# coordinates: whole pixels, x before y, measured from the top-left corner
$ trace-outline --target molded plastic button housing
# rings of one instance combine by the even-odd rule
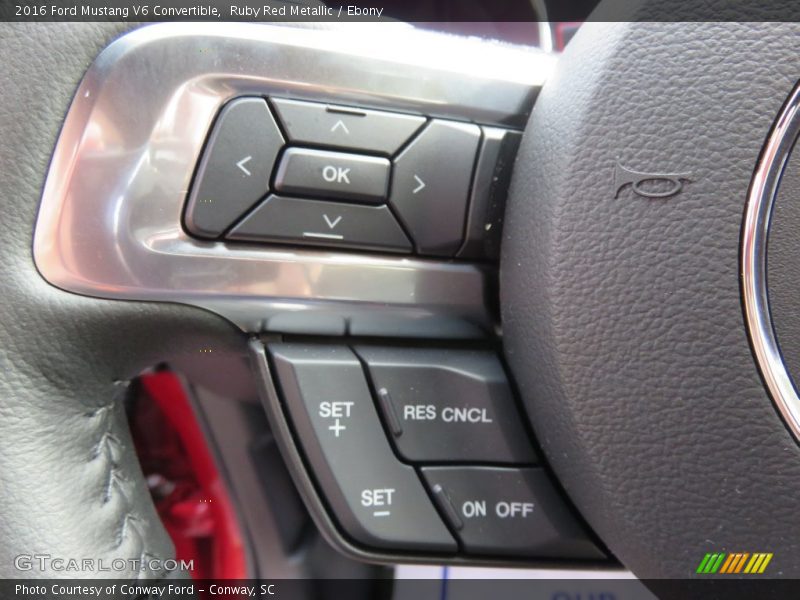
[[[480,554],[528,556],[555,558],[604,559],[604,555],[588,538],[552,485],[545,471],[539,468],[522,469],[481,467],[424,467],[422,472],[435,499],[455,530],[467,553]]]
[[[367,365],[384,419],[401,456],[411,462],[455,462],[533,463],[535,455],[524,428],[504,370],[497,356],[489,351],[449,349],[383,348],[360,346],[355,350]]]
[[[453,552],[457,546],[435,509],[415,470],[397,460],[386,438],[374,405],[361,364],[352,351],[345,347],[292,344],[272,344],[269,349],[286,406],[306,457],[330,507],[339,523],[350,536],[366,545],[397,550],[409,549]]]
[[[301,144],[308,144],[338,148],[352,149],[363,152],[371,152],[391,156],[426,122],[424,117],[412,115],[276,98],[270,98],[275,108],[291,142]]]
[[[214,126],[201,160],[191,191],[185,215],[185,225],[190,232],[200,237],[215,238],[222,234],[234,221],[265,196],[268,192],[270,178],[278,152],[285,142],[264,98],[239,98],[228,103],[221,112]]]
[[[338,198],[350,201],[383,204],[386,198],[389,180],[390,163],[388,159],[364,155],[299,148],[289,148],[284,153],[278,168],[275,181],[275,188],[278,192],[327,198]]]
[[[473,124],[439,120],[432,120],[422,131],[395,159],[390,202],[414,240],[419,253],[440,256],[452,256],[459,250],[463,239],[468,198],[477,149],[481,136],[480,128]]]
[[[470,197],[465,240],[458,256],[464,258],[478,258],[495,260],[499,258],[505,207],[514,163],[522,132],[492,127],[482,127],[483,135],[475,170]]]
[[[394,218],[387,206],[370,206],[292,198],[270,195],[228,234],[227,239],[329,246],[397,252],[411,252],[411,244]]]

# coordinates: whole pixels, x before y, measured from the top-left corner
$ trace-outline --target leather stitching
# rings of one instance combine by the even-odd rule
[[[103,420],[105,424],[105,430],[93,448],[91,461],[105,458],[108,468],[102,501],[104,506],[113,500],[116,489],[123,502],[122,511],[124,515],[117,534],[115,550],[122,548],[125,543],[133,537],[138,538],[141,549],[139,556],[139,565],[143,564],[146,559],[154,560],[159,556],[149,552],[142,529],[142,518],[135,513],[135,509],[125,488],[126,476],[118,458],[121,454],[122,445],[120,439],[113,431],[115,424],[113,416],[113,410],[118,402],[127,390],[127,381],[124,386],[118,384],[118,392],[110,403],[106,404],[87,414],[87,418]],[[137,579],[142,578],[147,570],[139,569]],[[157,576],[163,573],[163,569],[151,574]]]

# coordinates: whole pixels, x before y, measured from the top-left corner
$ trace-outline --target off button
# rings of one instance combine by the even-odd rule
[[[443,513],[456,531],[466,551],[472,554],[497,554],[547,558],[601,559],[605,557],[590,540],[552,485],[543,469],[537,468],[522,469],[479,467],[429,467],[422,470],[430,490]]]

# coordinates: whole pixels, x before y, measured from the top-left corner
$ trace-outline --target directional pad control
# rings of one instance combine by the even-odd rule
[[[184,217],[184,228],[195,237],[211,240],[219,239],[417,254],[430,257],[496,259],[507,188],[517,144],[503,142],[520,138],[514,130],[428,116],[281,98],[241,97],[225,104],[213,127],[192,184]]]

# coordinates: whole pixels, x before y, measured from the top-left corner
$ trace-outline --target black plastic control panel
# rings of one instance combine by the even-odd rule
[[[330,514],[346,538],[367,549],[410,553],[420,555],[601,560],[605,558],[558,492],[534,452],[498,356],[489,350],[400,348],[365,345],[276,343],[268,345],[268,354],[282,402],[309,471]]]
[[[496,259],[501,234],[503,207],[520,132],[437,118],[281,98],[241,97],[226,103],[214,124],[192,183],[184,218],[185,229],[194,236],[205,239],[316,246],[475,259]]]

